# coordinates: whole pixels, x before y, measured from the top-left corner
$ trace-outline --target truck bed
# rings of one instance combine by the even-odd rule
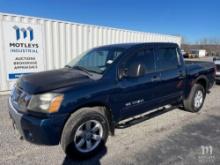
[[[214,68],[214,63],[213,62],[201,61],[189,60],[185,60],[185,64],[187,68],[196,68],[194,67],[198,68],[209,69]]]

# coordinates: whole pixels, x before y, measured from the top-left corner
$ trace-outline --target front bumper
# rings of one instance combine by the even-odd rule
[[[11,98],[9,98],[9,113],[13,123],[21,136],[28,141],[32,143],[38,144],[49,145],[55,145],[59,144],[63,128],[66,120],[67,120],[68,116],[69,115],[57,115],[52,117],[44,118],[40,118],[31,116],[27,114],[23,114],[18,112],[13,106],[11,100]]]

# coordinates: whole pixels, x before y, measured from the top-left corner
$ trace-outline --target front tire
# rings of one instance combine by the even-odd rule
[[[204,103],[205,97],[206,97],[206,93],[204,88],[203,86],[199,84],[195,84],[195,86],[194,84],[188,97],[188,98],[183,101],[184,107],[185,110],[191,112],[199,112],[201,109]]]
[[[93,107],[95,108],[83,108],[77,111],[71,115],[64,127],[61,139],[61,145],[64,151],[67,155],[67,156],[71,158],[78,159],[87,158],[99,152],[104,146],[106,142],[108,135],[109,131],[108,126],[108,122],[102,110],[98,107]]]

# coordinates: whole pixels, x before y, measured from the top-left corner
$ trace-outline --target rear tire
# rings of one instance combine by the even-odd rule
[[[61,139],[61,144],[62,148],[67,155],[67,156],[71,158],[78,159],[88,158],[102,150],[105,144],[108,137],[109,130],[108,126],[108,122],[106,116],[105,116],[103,111],[98,107],[90,108],[83,108],[78,110],[70,116],[64,127]]]
[[[206,93],[204,88],[203,86],[199,84],[195,84],[195,86],[194,84],[188,97],[188,98],[183,101],[184,106],[184,110],[191,112],[199,112],[201,109],[204,103],[205,97],[206,97]]]

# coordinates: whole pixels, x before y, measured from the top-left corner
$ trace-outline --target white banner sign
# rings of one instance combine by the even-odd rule
[[[42,32],[41,25],[32,25],[23,23],[3,22],[4,40],[4,46],[5,52],[4,56],[6,57],[7,67],[7,76],[8,80],[18,79],[21,75],[25,74],[29,74],[34,72],[43,71],[44,69],[43,51]]]

